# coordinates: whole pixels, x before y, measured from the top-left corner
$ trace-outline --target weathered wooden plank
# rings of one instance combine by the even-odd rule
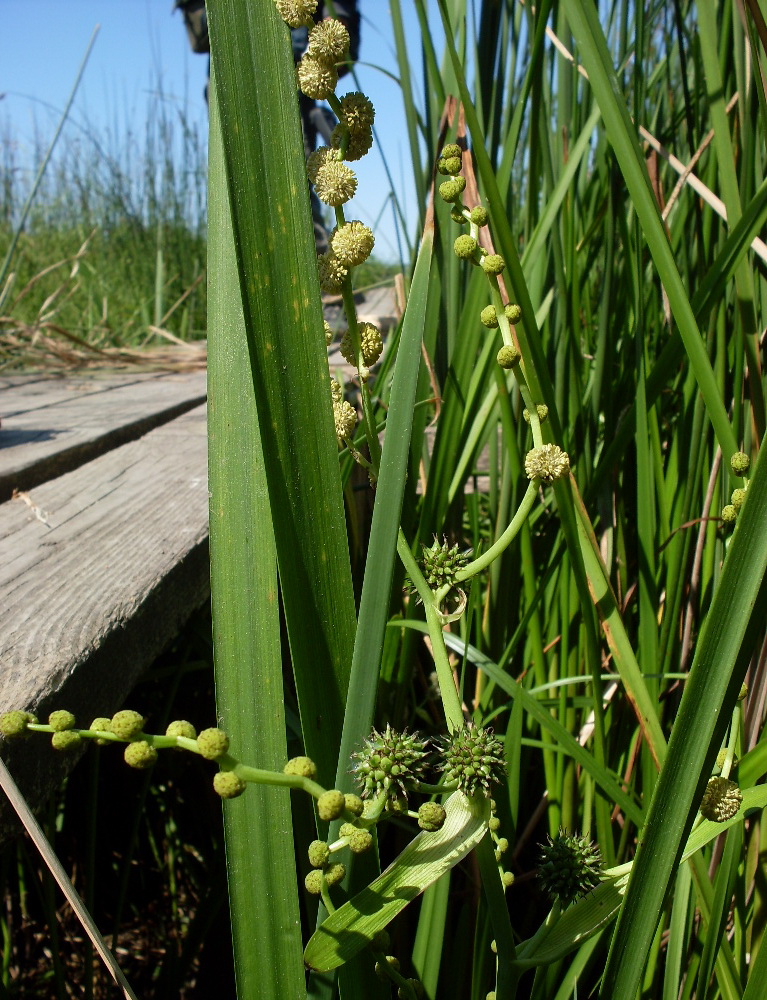
[[[140,675],[179,631],[191,613],[207,599],[209,584],[206,407],[200,406],[144,436],[35,489],[28,495],[38,514],[19,498],[0,505],[0,710],[23,708],[44,717],[55,707],[70,707],[85,724],[97,715],[111,715],[124,701]],[[61,777],[65,765],[45,739],[30,744],[2,746],[3,755],[29,801],[36,805]]]
[[[159,425],[200,404],[206,397],[205,371],[178,373],[128,374],[40,380],[37,376],[8,380],[0,398],[2,425],[0,432],[0,502],[9,499],[14,489],[26,490],[74,468],[128,441],[134,440]]]

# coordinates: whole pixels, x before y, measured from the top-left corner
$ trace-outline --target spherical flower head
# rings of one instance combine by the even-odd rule
[[[446,817],[446,812],[443,806],[436,802],[430,801],[422,804],[418,810],[418,826],[422,829],[429,832],[434,832],[440,829],[444,824]]]
[[[436,537],[430,547],[422,546],[423,552],[419,563],[427,583],[431,589],[435,591],[446,585],[455,586],[457,582],[456,573],[466,566],[471,554],[470,550],[460,550],[458,545],[449,546],[446,538],[440,543]]]
[[[336,863],[329,866],[324,873],[326,881],[329,886],[332,886],[340,882],[345,878],[346,872],[345,866],[340,863]]]
[[[461,147],[455,143],[445,145],[440,154],[440,158],[445,160],[457,157],[457,158],[461,159],[463,154]]]
[[[93,719],[93,720],[88,728],[92,731],[109,733],[111,730],[111,719],[104,717],[98,717]],[[111,741],[107,739],[100,738],[96,738],[94,743],[98,746],[107,746]]]
[[[372,835],[369,830],[361,829],[355,829],[349,837],[349,848],[353,854],[360,854],[366,852],[372,847],[373,841]]]
[[[81,745],[82,739],[79,732],[71,730],[56,731],[52,734],[51,741],[52,747],[57,750],[63,751],[67,751],[75,749]]]
[[[441,157],[438,162],[438,169],[440,173],[454,176],[460,173],[462,166],[462,162],[460,157],[449,157],[447,158]]]
[[[345,440],[352,437],[357,421],[357,412],[348,401],[342,400],[339,402],[333,402],[333,409],[334,423],[336,435],[339,445],[343,444]]]
[[[747,490],[743,488],[737,488],[732,492],[731,499],[731,505],[738,511],[741,509],[746,497]]]
[[[317,799],[317,810],[320,819],[324,821],[331,821],[340,817],[343,812],[345,804],[344,795],[341,791],[334,789],[324,793]]]
[[[298,62],[297,71],[298,88],[308,97],[315,100],[324,100],[334,93],[338,80],[337,70],[333,64],[306,54]]]
[[[388,723],[383,734],[374,729],[362,748],[352,754],[354,776],[364,798],[386,792],[390,802],[406,795],[410,783],[420,780],[425,766],[426,742],[417,735],[396,731]]]
[[[352,130],[343,124],[338,124],[331,134],[331,145],[335,150],[340,149],[347,134],[348,138],[344,159],[351,161],[359,160],[368,153],[373,144],[373,132],[371,127]]]
[[[332,233],[330,241],[333,251],[344,266],[351,267],[360,265],[369,257],[374,245],[374,233],[360,221],[354,220],[344,225]]]
[[[226,754],[229,748],[229,739],[227,735],[223,730],[216,728],[209,728],[200,732],[197,738],[197,745],[200,753],[205,759],[212,760],[218,759]]]
[[[323,872],[318,869],[314,869],[307,874],[304,882],[306,890],[313,895],[320,895],[322,890]]]
[[[504,871],[501,876],[502,882],[505,890],[510,887],[514,884],[515,878],[513,873],[509,871]]]
[[[481,265],[486,274],[500,275],[505,269],[505,262],[502,256],[498,254],[490,254],[484,256],[481,261]]]
[[[708,820],[721,823],[725,822],[737,814],[742,802],[742,794],[737,784],[729,779],[720,776],[709,779],[700,807],[701,814]]]
[[[492,786],[502,780],[506,771],[503,742],[492,734],[494,730],[465,725],[442,740],[442,761],[441,766],[447,782],[457,781],[459,790],[468,796],[481,793],[489,798]]]
[[[370,323],[359,323],[358,330],[362,359],[365,366],[370,367],[378,361],[383,349],[383,342],[380,332],[376,326]],[[356,365],[357,359],[352,341],[350,332],[347,330],[342,338],[340,346],[340,353],[349,364]]]
[[[480,318],[483,325],[488,328],[498,328],[498,320],[496,310],[493,305],[488,305],[481,311]]]
[[[497,848],[500,853],[503,854],[509,849],[509,842],[507,838],[500,838],[497,843]]]
[[[157,760],[158,754],[157,750],[146,741],[142,740],[138,740],[128,744],[125,749],[124,754],[124,761],[131,767],[138,769],[147,769],[153,765]]]
[[[197,733],[196,729],[190,722],[183,720],[174,720],[166,727],[166,735],[172,737],[181,737],[193,740],[197,738]]]
[[[332,18],[328,18],[315,25],[310,32],[306,54],[316,59],[332,64],[342,61],[345,57],[350,45],[350,38],[348,30],[341,21]]]
[[[116,713],[112,718],[110,724],[110,730],[117,737],[122,740],[130,740],[136,737],[143,729],[145,723],[145,719],[140,713],[130,710],[123,710]]]
[[[496,832],[500,829],[501,823],[500,819],[496,815],[492,815],[488,822],[488,827],[491,832]]]
[[[530,480],[539,479],[544,483],[551,483],[568,475],[570,468],[569,456],[556,445],[547,443],[539,448],[535,448],[528,452],[525,461],[525,472]]]
[[[28,728],[28,724],[37,722],[36,717],[28,712],[18,710],[14,710],[2,714],[0,717],[0,731],[7,739],[11,739],[29,736]]]
[[[506,317],[512,325],[518,323],[522,315],[521,307],[515,303],[511,303],[506,305],[504,310]]]
[[[335,151],[329,147],[323,146],[312,152],[307,159],[307,174],[310,180],[314,185],[319,169],[327,162],[337,162],[338,158]]]
[[[735,506],[731,504],[728,504],[723,507],[721,511],[721,519],[726,524],[731,524],[737,519],[737,510]]]
[[[243,794],[246,788],[246,782],[232,771],[220,771],[213,776],[213,787],[215,792],[223,799],[230,799],[238,797]]]
[[[278,12],[284,21],[292,28],[310,26],[314,23],[312,15],[316,12],[317,6],[317,0],[275,0],[275,4]]]
[[[486,208],[479,206],[475,206],[470,213],[470,221],[479,227],[484,227],[489,222],[489,216]]]
[[[287,775],[292,775],[304,777],[314,781],[317,776],[317,768],[315,764],[309,757],[303,756],[299,756],[289,760],[283,768],[283,773]]]
[[[546,404],[536,404],[536,410],[540,424],[542,423],[547,419],[548,413],[548,408]],[[523,418],[526,423],[530,424],[530,414],[526,407],[523,411]]]
[[[451,220],[460,225],[465,225],[467,221],[460,208],[455,206],[451,209],[450,216]]]
[[[453,203],[458,202],[466,186],[466,181],[463,176],[459,176],[444,182],[439,185],[439,193],[441,198],[448,203]]]
[[[341,121],[353,132],[371,129],[374,123],[375,113],[374,107],[370,100],[363,94],[359,92],[350,92],[341,98]]]
[[[345,801],[345,810],[355,816],[361,816],[364,809],[364,801],[358,796],[352,793],[348,793],[344,795]]]
[[[731,468],[732,472],[735,476],[742,477],[748,472],[750,464],[750,459],[748,455],[743,452],[736,452],[731,459]]]
[[[330,381],[331,398],[333,403],[339,403],[343,398],[343,390],[339,382],[335,378],[331,376]]]
[[[74,716],[71,712],[64,710],[58,710],[51,713],[48,719],[48,723],[55,732],[63,732],[69,730],[74,729],[76,721]]]
[[[390,934],[384,929],[383,929],[376,932],[371,941],[370,944],[373,950],[386,953],[390,950],[391,944]]]
[[[558,835],[540,848],[540,860],[538,875],[544,889],[552,899],[557,899],[566,907],[576,899],[587,894],[601,882],[602,862],[598,845],[583,837],[571,836],[561,829]]]
[[[314,868],[320,869],[325,867],[330,856],[329,846],[325,841],[315,840],[309,845],[308,852],[308,857],[310,865]]]
[[[357,179],[352,169],[347,165],[335,159],[326,158],[317,170],[314,183],[317,196],[323,202],[333,207],[338,207],[344,204],[354,196],[357,188]]]
[[[498,351],[496,359],[499,366],[505,370],[511,370],[521,359],[521,355],[514,345],[504,345]]]
[[[319,282],[321,290],[325,293],[332,294],[340,292],[344,281],[348,273],[347,269],[333,251],[329,249],[326,253],[318,255],[317,260]]]
[[[472,259],[477,251],[478,247],[478,243],[474,238],[467,234],[463,234],[456,239],[454,243],[454,251],[457,257],[461,259]]]

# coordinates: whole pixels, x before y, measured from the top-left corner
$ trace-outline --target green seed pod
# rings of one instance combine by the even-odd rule
[[[333,64],[342,61],[346,55],[350,44],[350,37],[348,31],[341,21],[332,18],[328,18],[318,23],[310,32],[306,54],[316,59]]]
[[[560,900],[563,906],[567,906],[576,899],[587,894],[601,882],[602,868],[601,856],[598,846],[584,837],[571,836],[561,829],[559,833],[554,839],[548,838],[548,844],[541,846],[538,875],[544,889],[551,898]]]
[[[478,248],[477,242],[474,238],[467,234],[463,234],[456,239],[454,243],[454,251],[457,257],[461,259],[472,259]]]
[[[492,729],[479,728],[464,724],[442,740],[442,758],[441,769],[444,773],[446,782],[458,781],[458,789],[470,797],[481,792],[489,798],[491,786],[503,779],[506,769],[503,744],[501,740],[494,736]]]
[[[53,712],[49,715],[48,722],[55,732],[63,732],[75,728],[75,717],[71,712],[64,710],[58,710]]]
[[[327,791],[320,796],[317,801],[317,809],[320,820],[331,821],[338,818],[342,814],[344,807],[344,796],[342,792],[336,789]]]
[[[462,166],[461,158],[457,157],[451,157],[447,158],[441,158],[439,162],[443,166],[445,174],[454,176],[460,173]]]
[[[338,124],[331,134],[331,145],[335,150],[340,149],[347,133],[349,137],[344,159],[348,161],[357,161],[367,154],[373,145],[373,132],[371,127],[352,130],[344,125]]]
[[[321,895],[323,873],[322,875],[322,870],[314,869],[306,875],[304,884],[306,889],[310,894],[317,895]]]
[[[448,585],[452,587],[457,585],[456,573],[467,565],[471,554],[471,550],[460,551],[457,543],[450,547],[446,538],[441,544],[435,536],[432,545],[428,548],[422,544],[422,554],[419,564],[428,585],[434,591]]]
[[[544,483],[551,483],[568,475],[570,470],[569,456],[556,445],[552,444],[547,444],[537,448],[533,449],[527,453],[525,460],[525,472],[530,480],[539,479]]]
[[[428,832],[434,832],[440,829],[444,824],[446,817],[446,812],[442,805],[436,802],[429,801],[422,804],[418,810],[418,826],[422,829]]]
[[[466,186],[466,181],[463,176],[459,176],[444,182],[439,185],[439,193],[441,198],[448,203],[454,203],[458,201]]]
[[[145,719],[140,713],[130,710],[122,710],[113,715],[110,724],[111,733],[122,740],[131,740],[142,732],[145,723]]]
[[[36,717],[30,713],[18,710],[14,710],[2,714],[0,717],[0,731],[7,739],[11,739],[29,736],[27,726],[31,723],[37,723]]]
[[[385,953],[389,951],[391,946],[391,939],[389,933],[384,929],[383,929],[376,932],[370,944],[374,950]]]
[[[453,143],[445,146],[440,153],[440,158],[447,160],[453,158],[462,158],[463,152],[461,148],[458,144]]]
[[[156,762],[158,755],[157,750],[146,741],[141,740],[129,743],[124,752],[124,761],[130,766],[137,769],[146,769],[152,766]]]
[[[360,854],[369,850],[372,846],[373,842],[373,837],[369,830],[362,829],[355,829],[349,839],[349,848],[353,854]]]
[[[303,756],[299,756],[289,760],[283,768],[283,773],[287,775],[295,775],[315,780],[317,776],[317,768],[315,764],[309,757]]]
[[[338,863],[328,866],[325,872],[325,878],[329,886],[332,886],[340,882],[345,878],[346,872],[345,865]]]
[[[187,721],[182,720],[171,721],[166,730],[166,735],[172,737],[183,737],[189,739],[197,739],[197,732],[194,726]]]
[[[505,262],[502,256],[498,254],[490,254],[483,257],[480,262],[485,273],[499,275],[505,270]]]
[[[317,170],[314,183],[316,194],[321,201],[333,207],[339,207],[351,199],[355,194],[357,187],[357,178],[352,169],[340,161],[327,158]]]
[[[312,16],[317,10],[317,0],[275,0],[275,4],[280,17],[292,28],[312,26],[314,22]]]
[[[498,328],[498,320],[496,310],[493,305],[488,305],[481,311],[480,318],[483,325],[488,328]]]
[[[197,738],[197,745],[200,753],[206,760],[216,760],[228,753],[229,746],[229,739],[227,735],[223,730],[216,728],[209,728],[201,731]]]
[[[740,477],[744,476],[748,472],[750,465],[750,459],[748,455],[743,452],[736,452],[731,459],[731,469],[734,475]]]
[[[352,133],[371,129],[374,123],[375,113],[373,105],[366,95],[359,92],[350,92],[341,98],[341,119]]]
[[[308,851],[309,864],[314,868],[323,868],[327,863],[330,856],[329,846],[326,842],[318,840],[313,840],[309,846]]]
[[[522,315],[521,309],[519,304],[506,304],[504,312],[507,318],[512,325],[518,323]]]
[[[79,732],[71,730],[58,731],[53,733],[51,739],[51,744],[54,749],[63,751],[67,751],[75,749],[81,745],[82,739]]]
[[[214,775],[213,780],[214,791],[223,799],[229,799],[238,797],[243,794],[246,788],[246,782],[233,771],[220,771]]]
[[[741,487],[733,491],[731,497],[731,504],[737,512],[740,510],[745,500],[747,491]]]
[[[415,734],[400,733],[387,724],[385,731],[380,733],[374,729],[362,748],[351,755],[356,783],[362,788],[363,798],[386,792],[390,795],[386,805],[406,796],[407,788],[411,782],[420,780],[424,767],[425,749],[426,743]]]
[[[479,227],[483,227],[486,226],[489,220],[489,215],[486,209],[482,206],[477,205],[470,211],[470,221]]]
[[[700,807],[701,814],[708,820],[721,823],[725,822],[737,814],[742,802],[742,794],[737,784],[731,780],[721,777],[713,777],[708,781]]]
[[[731,524],[737,519],[737,510],[734,505],[728,504],[721,509],[721,519],[726,524]]]
[[[338,81],[338,75],[334,65],[305,54],[297,65],[297,71],[298,88],[308,97],[315,100],[326,100],[334,91]]]
[[[512,345],[505,345],[499,349],[497,356],[497,362],[501,368],[508,370],[512,369],[515,365],[519,363],[521,356],[517,349]]]
[[[327,146],[323,146],[312,152],[307,159],[307,174],[313,185],[316,180],[319,169],[327,162],[338,162],[338,158],[335,150]]]
[[[111,720],[105,717],[96,717],[91,723],[89,727],[90,731],[104,732],[108,733],[111,732]],[[96,738],[94,743],[98,746],[107,746],[111,741],[107,739],[100,738]]]
[[[325,253],[318,255],[317,260],[319,282],[322,292],[329,294],[335,294],[341,291],[344,282],[349,272],[332,249]]]
[[[356,816],[361,816],[364,808],[364,802],[360,797],[354,794],[347,793],[344,797],[345,801],[345,810]]]

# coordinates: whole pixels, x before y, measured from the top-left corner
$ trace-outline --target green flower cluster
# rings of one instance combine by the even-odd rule
[[[733,476],[744,478],[744,486],[735,489],[731,495],[730,503],[724,506],[721,511],[721,520],[726,527],[734,524],[746,498],[749,481],[745,478],[749,470],[750,464],[750,457],[745,452],[736,452],[731,459],[730,465]]]
[[[540,860],[538,875],[544,889],[552,899],[558,900],[563,906],[567,906],[576,899],[587,894],[602,881],[602,860],[598,846],[586,838],[568,835],[563,829],[559,833],[554,839],[548,837],[548,843],[540,847]]]

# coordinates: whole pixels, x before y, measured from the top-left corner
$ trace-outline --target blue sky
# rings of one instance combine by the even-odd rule
[[[180,14],[172,11],[172,0],[0,0],[0,138],[14,142],[21,163],[28,162],[38,144],[52,136],[94,27],[101,25],[63,139],[78,133],[77,122],[101,140],[117,128],[141,137],[145,120],[161,88],[162,99],[183,110],[186,120],[203,134],[207,128],[207,115],[202,94],[206,76],[206,57],[191,53]],[[397,74],[388,7],[380,0],[359,0],[363,19],[359,74],[361,88],[370,96],[377,110],[377,128],[385,139],[387,159],[399,191],[404,193],[409,220],[415,218],[409,154],[399,89],[380,69]],[[377,219],[390,189],[376,148],[358,164],[359,189],[347,215],[371,223]],[[391,207],[387,209],[376,227],[377,239],[376,253],[383,259],[395,259],[396,247]],[[409,37],[419,37],[413,5],[406,1],[402,6]],[[338,92],[354,88],[343,80]],[[412,57],[420,59],[415,46]],[[415,79],[421,76],[414,66]]]

